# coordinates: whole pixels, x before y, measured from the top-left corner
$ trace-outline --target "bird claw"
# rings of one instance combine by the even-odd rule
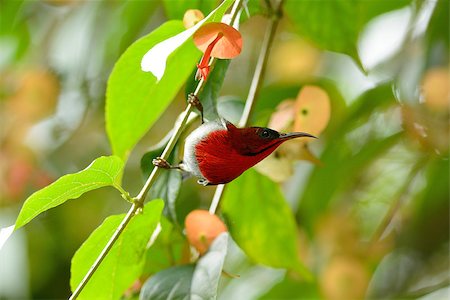
[[[201,120],[202,124],[204,123],[203,112],[203,107],[199,99],[194,93],[190,93],[188,96],[188,103],[199,110],[199,111],[201,115]]]
[[[154,159],[153,158],[152,163],[155,167],[167,169],[171,169],[174,168],[168,161],[160,157],[158,157]]]
[[[197,182],[199,184],[205,186],[209,185],[209,181],[205,179],[198,179]]]

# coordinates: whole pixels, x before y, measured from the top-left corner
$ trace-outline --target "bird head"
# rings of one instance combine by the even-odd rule
[[[250,156],[261,155],[267,156],[283,143],[288,140],[303,137],[317,138],[310,134],[302,132],[280,133],[269,128],[259,127],[236,128],[231,122],[226,122],[226,126],[234,148],[241,154]]]

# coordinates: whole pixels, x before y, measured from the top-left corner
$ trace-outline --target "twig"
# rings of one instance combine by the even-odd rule
[[[370,242],[369,247],[373,247],[379,240],[382,236],[386,229],[389,225],[400,207],[405,193],[410,187],[413,180],[417,175],[427,161],[426,157],[419,159],[412,168],[404,182],[404,185],[400,189],[392,202],[390,207],[388,211],[380,224],[373,235]]]
[[[76,299],[80,294],[99,266],[130,221],[136,214],[139,208],[142,208],[143,204],[150,189],[159,175],[160,170],[161,169],[155,166],[140,192],[134,199],[133,197],[134,202],[127,214],[124,218],[121,223],[112,236],[105,247],[80,283],[68,300]],[[188,120],[189,116],[193,109],[192,104],[188,104],[183,114],[184,114],[182,120],[175,124],[173,134],[160,157],[164,159],[167,159],[175,146]],[[237,8],[240,6],[243,0],[236,0],[233,4],[231,22],[233,22],[236,17],[238,10]],[[197,96],[203,88],[205,84],[205,80],[201,79],[199,82],[193,94]],[[216,59],[212,59],[210,64],[214,63]]]
[[[129,222],[135,214],[139,207],[135,202],[131,207],[127,214],[122,221],[115,231],[113,235],[108,242],[87,273],[73,293],[69,299],[76,299],[84,288],[97,269],[112,247]]]
[[[398,296],[398,299],[417,299],[430,294],[433,292],[437,291],[444,288],[448,288],[450,285],[450,279],[446,278],[448,279],[443,280],[443,281],[436,284],[425,287],[415,291],[403,294]]]
[[[243,113],[239,122],[239,127],[244,127],[248,125],[250,115],[252,111],[261,86],[263,82],[265,70],[270,52],[271,46],[274,38],[281,14],[282,5],[284,0],[280,0],[271,17],[261,48],[262,48],[259,56],[247,98]],[[225,186],[224,184],[219,184],[216,189],[209,210],[210,214],[214,214],[216,211],[223,193]]]

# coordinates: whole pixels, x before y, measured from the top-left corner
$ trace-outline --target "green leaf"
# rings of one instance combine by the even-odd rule
[[[217,105],[217,110],[220,116],[224,118],[234,124],[238,124],[240,120],[245,106],[245,102],[241,98],[234,96],[223,96],[218,99]]]
[[[5,67],[4,63],[8,61],[8,59],[19,60],[29,51],[31,37],[28,20],[27,7],[28,2],[23,0],[19,0],[15,1],[1,1],[0,20],[0,34],[4,57],[2,60],[2,67]]]
[[[180,171],[176,170],[166,170],[160,174],[157,180],[151,189],[149,193],[151,197],[156,198],[160,198],[164,200],[166,206],[166,210],[165,214],[169,216],[171,220],[175,222],[177,221],[176,208],[176,201],[181,187],[182,179],[182,175]]]
[[[78,299],[119,299],[123,293],[139,276],[145,262],[145,252],[146,246],[149,241],[159,222],[163,206],[163,201],[159,200],[154,200],[145,205],[142,213],[137,215],[132,218],[86,286],[80,295]],[[73,291],[76,288],[83,278],[125,216],[125,214],[109,217],[94,231],[78,250],[72,259],[70,284]]]
[[[351,56],[359,66],[363,69],[357,50],[357,46],[359,35],[362,30],[369,20],[376,16],[389,11],[400,8],[410,3],[410,0],[383,1],[351,0],[341,0],[307,1],[290,0],[286,2],[284,11],[302,35],[323,49],[347,54]]]
[[[253,170],[248,170],[238,178],[227,185],[222,202],[222,210],[232,237],[247,255],[254,261],[272,267],[293,269],[306,275],[306,271],[299,260],[296,226],[293,215],[284,198],[278,186],[272,181]]]
[[[148,35],[142,38],[130,46],[121,57],[116,64],[108,81],[106,104],[106,122],[108,135],[113,149],[113,153],[125,160],[132,149],[167,107],[187,78],[196,62],[200,56],[200,52],[191,41],[181,45],[169,59],[166,68],[165,74],[159,82],[153,75],[142,71],[140,66],[141,60],[147,50],[162,41],[175,35],[184,29],[181,21],[172,21],[165,23]]]
[[[367,123],[369,118],[376,111],[381,111],[391,106],[396,103],[390,83],[375,88],[366,92],[355,102],[349,108],[344,120],[340,123],[338,128],[333,131],[325,148],[321,155],[320,160],[324,166],[314,168],[305,185],[305,189],[299,200],[298,219],[300,224],[311,233],[318,217],[325,212],[336,195],[353,183],[364,168],[393,146],[397,144],[402,136],[401,132],[386,136],[376,137],[372,137],[356,152],[349,144],[347,134],[353,130]]]
[[[323,212],[327,211],[335,195],[336,195],[350,185],[355,182],[357,176],[372,162],[381,155],[398,143],[399,139],[403,136],[401,132],[387,137],[373,140],[356,153],[352,153],[351,149],[346,144],[343,138],[335,139],[325,150],[319,160],[323,163],[324,167],[315,168],[310,177],[300,201],[299,213],[299,220],[306,229],[312,231],[316,221]]]
[[[158,28],[129,47],[117,62],[108,81],[106,105],[106,118],[107,132],[113,149],[113,153],[126,160],[131,150],[168,106],[190,74],[195,64],[199,60],[201,52],[196,48],[190,36],[195,32],[195,27],[185,30],[181,21],[169,21]],[[233,1],[225,0],[220,6],[206,17],[203,22],[219,21]]]
[[[428,26],[426,37],[426,42],[427,64],[428,67],[434,67],[438,64],[444,66],[449,64],[449,57],[445,54],[449,53],[450,43],[450,29],[448,25],[448,21],[450,18],[450,4],[448,0],[439,0],[436,4]],[[440,53],[440,55],[436,55],[436,53]]]
[[[227,250],[228,237],[228,233],[221,233],[215,240],[206,254],[200,258],[195,267],[192,265],[178,266],[167,269],[157,273],[146,281],[141,290],[140,299],[158,300],[173,299],[215,299],[217,295],[217,290],[220,277],[221,277],[223,265]]]
[[[115,156],[103,156],[95,160],[86,168],[80,172],[63,176],[53,183],[31,195],[25,202],[20,212],[16,222],[15,229],[22,227],[39,214],[49,209],[57,206],[71,199],[75,199],[87,192],[93,190],[106,186],[112,186],[123,192],[120,186],[121,176],[123,169],[123,163],[121,159]]]
[[[447,155],[446,157],[435,157],[429,162],[423,175],[426,179],[426,184],[423,189],[413,198],[408,211],[411,218],[409,222],[405,222],[401,229],[401,236],[398,240],[398,244],[409,249],[414,249],[415,253],[421,253],[422,257],[431,257],[433,252],[449,243],[449,214],[450,206],[449,197],[450,167]]]
[[[125,1],[121,3],[117,2],[118,9],[113,13],[117,14],[106,33],[107,34],[105,48],[105,61],[115,62],[118,56],[125,51],[127,47],[131,45],[135,40],[142,36],[142,30],[151,20],[151,18],[155,11],[159,6],[157,1]]]
[[[189,9],[197,9],[201,11],[205,15],[214,9],[218,1],[189,0],[178,1],[170,0],[163,0],[162,3],[167,16],[170,19],[177,19],[182,20],[186,11]]]
[[[141,276],[145,278],[158,272],[168,268],[174,265],[180,265],[188,259],[183,255],[189,247],[186,238],[182,235],[181,231],[174,227],[174,225],[166,218],[162,215],[161,220],[161,231],[157,238],[151,247],[147,249],[146,256],[145,265]]]
[[[292,299],[290,300],[299,299],[297,300],[304,299],[312,300],[317,299],[324,299],[320,295],[320,290],[317,282],[306,282],[295,276],[291,276],[295,274],[286,274],[285,278],[272,287],[267,293],[258,298],[261,300],[286,299]]]
[[[139,300],[162,300],[171,299],[175,300],[182,299],[189,299],[190,289],[192,278],[194,271],[194,265],[186,265],[184,266],[177,266],[162,271],[153,276],[146,281],[141,290],[140,296]]]
[[[227,249],[229,234],[225,232],[217,237],[211,245],[207,253],[202,257],[198,261],[193,274],[191,285],[191,292],[190,290],[191,299],[216,299],[219,280],[221,276],[225,257],[227,253]]]
[[[230,64],[231,60],[218,59],[215,64],[213,69],[209,76],[205,86],[199,95],[201,101],[204,109],[204,117],[209,120],[216,120],[219,116],[217,110],[217,100],[225,78],[226,73]]]
[[[194,25],[194,26],[187,29],[182,32],[155,45],[148,50],[142,58],[141,63],[141,69],[146,72],[151,72],[156,77],[158,82],[164,76],[167,61],[170,55],[178,49],[182,45],[186,43],[201,26],[208,22],[220,21],[223,15],[234,0],[224,0],[221,4],[206,17]]]

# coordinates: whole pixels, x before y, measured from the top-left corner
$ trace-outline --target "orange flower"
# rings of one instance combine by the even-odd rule
[[[211,57],[222,59],[230,59],[235,57],[240,54],[242,47],[242,36],[236,29],[231,26],[224,23],[213,22],[204,25],[198,30],[196,32],[193,37],[196,45],[204,54],[199,64],[197,65],[198,69],[196,79],[203,78],[201,79],[206,80],[209,74],[210,68],[209,63]]]

